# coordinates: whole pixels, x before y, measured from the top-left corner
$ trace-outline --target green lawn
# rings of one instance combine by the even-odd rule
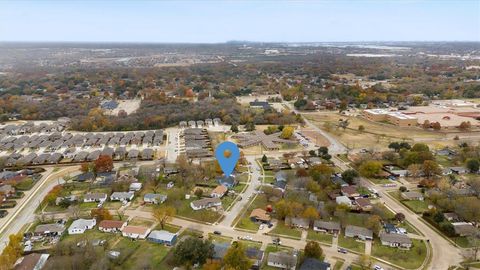
[[[381,245],[381,242],[377,239],[373,242],[372,251],[372,256],[374,256],[385,260],[402,267],[409,269],[416,269],[421,266],[426,257],[427,252],[425,243],[422,240],[412,239],[413,247],[409,250],[404,250]]]
[[[339,246],[347,249],[361,253],[364,253],[365,251],[365,243],[361,241],[357,241],[356,239],[348,237],[345,237],[342,233],[340,236],[339,234],[338,244]]]
[[[236,185],[233,189],[236,193],[241,193],[245,187],[247,185],[245,184],[240,184]]]
[[[236,241],[242,243],[244,247],[248,248],[252,247],[260,249],[262,245],[262,244],[263,243],[259,242],[244,240],[238,240]]]
[[[33,187],[35,183],[31,177],[26,177],[24,180],[15,185],[15,188],[20,191],[24,191],[29,190]]]
[[[278,221],[278,222],[274,229],[270,231],[270,234],[274,234],[281,235],[289,236],[295,238],[300,238],[302,233],[300,230],[286,226],[283,221]]]
[[[247,209],[243,213],[235,227],[242,229],[244,229],[256,231],[259,229],[259,225],[251,221],[249,217],[252,210],[258,208],[265,208],[268,203],[267,202],[266,196],[263,194],[259,194],[259,195],[255,197],[255,199]]]
[[[195,199],[190,199],[192,200],[182,200],[178,201],[181,202],[179,206],[180,207],[176,207],[177,213],[178,216],[183,217],[190,219],[193,219],[205,222],[209,222],[212,223],[219,219],[221,215],[217,212],[205,209],[195,211],[191,207],[189,203]]]
[[[226,236],[217,235],[210,233],[209,232],[208,237],[210,241],[211,239],[212,243],[231,243],[233,239],[233,238]]]
[[[95,208],[97,208],[98,203],[96,202],[83,202],[79,204],[79,208],[82,210],[87,210]]]
[[[333,267],[333,270],[341,270],[344,263],[344,261],[339,260],[338,259]]]
[[[172,248],[166,246],[146,241],[138,241],[139,245],[126,261],[120,266],[120,269],[156,269],[162,262],[171,249]]]
[[[167,224],[169,223],[165,224],[163,231],[164,230],[168,231],[172,233],[177,233],[181,228],[182,227],[171,224]],[[156,230],[161,230],[161,226],[159,225],[157,225]]]
[[[316,232],[312,230],[309,230],[307,235],[307,239],[310,240],[312,240],[324,243],[331,245],[332,243],[333,235],[326,233],[320,232]]]
[[[229,195],[228,196],[224,196],[221,200],[222,200],[222,205],[225,210],[229,208],[234,202],[237,196]]]
[[[402,201],[403,205],[404,204],[410,209],[414,212],[420,214],[428,210],[428,203],[425,201],[412,200],[408,201]]]

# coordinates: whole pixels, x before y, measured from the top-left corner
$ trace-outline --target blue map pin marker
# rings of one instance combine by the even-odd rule
[[[236,144],[232,142],[226,141],[217,146],[215,153],[216,158],[225,176],[227,177],[231,175],[233,171],[240,156],[240,152]],[[229,156],[224,156],[227,151],[229,152]]]

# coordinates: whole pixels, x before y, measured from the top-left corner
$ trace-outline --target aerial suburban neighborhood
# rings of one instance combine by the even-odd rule
[[[213,1],[91,1],[40,2],[0,1],[0,31],[0,270],[166,269],[185,270],[367,270],[457,270],[480,269],[480,14],[479,1],[409,1],[317,1],[307,2]],[[449,18],[450,22],[474,41],[453,33],[438,16],[441,7],[466,16]],[[94,29],[102,37],[120,37],[109,39],[88,38]],[[438,36],[429,36],[425,28],[441,30]],[[261,36],[244,35],[243,29],[259,32]],[[418,23],[420,35],[407,35],[416,29],[412,21]],[[307,32],[313,43],[296,36]],[[219,39],[202,39],[231,31]],[[42,29],[41,40],[30,29]],[[392,35],[385,25],[390,25],[398,37]],[[121,19],[123,27],[111,25]],[[150,39],[140,38],[146,30]],[[373,38],[367,29],[376,29]]]

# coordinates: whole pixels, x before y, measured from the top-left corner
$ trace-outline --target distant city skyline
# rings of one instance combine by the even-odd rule
[[[340,42],[383,41],[480,41],[480,0],[465,1],[362,1],[180,1],[113,1],[0,1],[0,41],[61,42],[104,42],[167,43],[221,43],[234,40],[258,42]]]

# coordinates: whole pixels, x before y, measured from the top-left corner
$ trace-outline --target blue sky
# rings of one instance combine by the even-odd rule
[[[93,42],[97,41],[114,42],[201,42],[210,43],[234,40],[295,42],[366,41],[480,41],[480,0],[436,1],[401,0],[383,1],[313,1],[125,1],[10,1],[0,0],[0,41],[80,41]]]

